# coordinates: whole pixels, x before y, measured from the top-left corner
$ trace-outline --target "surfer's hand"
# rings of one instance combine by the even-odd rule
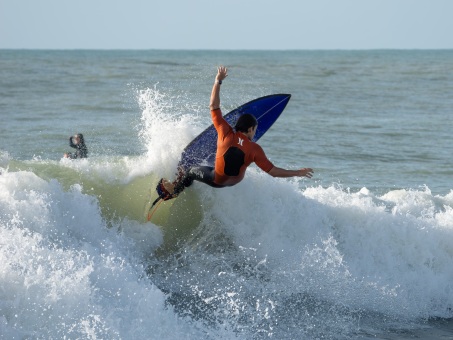
[[[218,68],[218,72],[216,78],[217,81],[221,81],[225,79],[228,75],[227,73],[228,71],[226,67],[224,66],[219,66]]]
[[[313,174],[313,169],[309,168],[303,168],[298,170],[299,174],[299,176],[307,177],[308,178],[312,178]]]

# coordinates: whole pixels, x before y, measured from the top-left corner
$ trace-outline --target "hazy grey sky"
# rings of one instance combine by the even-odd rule
[[[453,48],[453,0],[248,0],[41,0],[0,0],[0,48],[55,49],[380,49],[422,49]]]

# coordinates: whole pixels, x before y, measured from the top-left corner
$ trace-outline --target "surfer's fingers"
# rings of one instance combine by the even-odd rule
[[[303,168],[302,170],[301,168],[302,176],[309,178],[311,178],[313,175],[313,169],[309,168]]]
[[[226,76],[227,72],[227,68],[224,66],[219,66],[218,69],[218,73],[221,73]]]

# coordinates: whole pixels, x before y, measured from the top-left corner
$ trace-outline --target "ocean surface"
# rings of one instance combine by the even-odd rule
[[[453,339],[453,50],[297,51],[92,51],[0,50],[0,339]],[[281,117],[259,142],[274,165],[290,169],[309,166],[316,172],[313,178],[274,179],[252,165],[240,185],[217,190],[197,182],[176,199],[161,204],[150,222],[146,221],[144,207],[153,196],[158,178],[173,178],[182,149],[210,124],[209,97],[218,65],[227,65],[230,74],[221,87],[221,107],[225,113],[254,98],[275,93],[289,93],[293,96]],[[71,151],[67,139],[74,134],[83,132],[89,152],[88,159],[71,160],[61,157]]]

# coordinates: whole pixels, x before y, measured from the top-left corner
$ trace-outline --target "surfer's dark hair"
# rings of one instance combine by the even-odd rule
[[[248,132],[249,128],[254,127],[258,125],[258,123],[255,117],[251,114],[246,113],[242,115],[238,118],[238,119],[235,126],[235,130],[238,132]]]

